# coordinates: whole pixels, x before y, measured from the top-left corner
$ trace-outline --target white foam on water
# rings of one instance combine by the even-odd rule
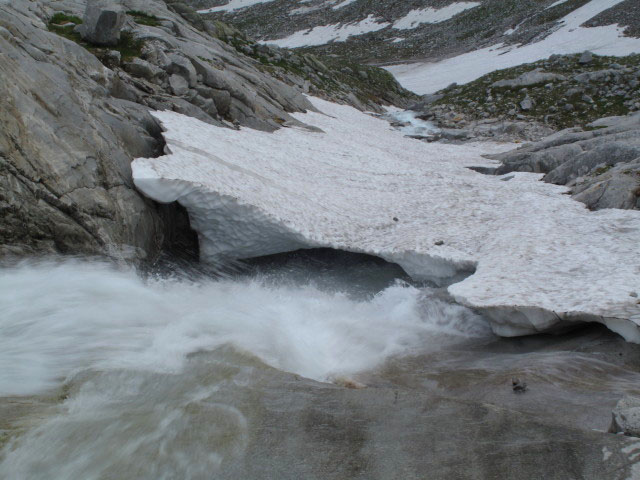
[[[34,394],[56,386],[69,376],[86,369],[180,373],[188,354],[227,345],[257,357],[273,367],[322,381],[372,368],[391,356],[425,349],[434,334],[485,335],[488,328],[481,319],[460,306],[444,304],[438,313],[425,313],[423,294],[416,288],[401,284],[390,286],[368,301],[356,301],[341,293],[328,293],[312,286],[269,286],[259,279],[206,281],[200,283],[172,280],[142,280],[135,272],[118,270],[101,263],[75,262],[26,264],[0,270],[0,396]]]

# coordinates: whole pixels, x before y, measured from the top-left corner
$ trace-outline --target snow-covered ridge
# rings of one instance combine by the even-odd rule
[[[455,298],[470,306],[482,308],[492,319],[497,334],[516,335],[551,329],[559,323],[576,320],[601,321],[633,341],[640,341],[640,308],[634,295],[640,294],[640,212],[619,210],[590,211],[564,194],[567,189],[538,181],[539,175],[518,173],[502,177],[486,176],[465,168],[470,165],[491,164],[479,154],[504,149],[505,145],[462,145],[429,144],[405,138],[385,122],[348,107],[311,99],[321,113],[296,114],[300,120],[323,129],[323,133],[285,127],[273,134],[245,129],[238,131],[218,128],[172,112],[158,112],[153,114],[162,122],[170,154],[161,158],[135,160],[132,166],[135,183],[146,195],[160,202],[178,201],[187,208],[201,243],[202,258],[206,261],[221,256],[240,258],[264,255],[307,247],[327,247],[369,253],[399,264],[413,277],[441,280],[463,271],[476,273],[448,288]]]
[[[311,29],[298,31],[287,37],[281,39],[271,40],[263,40],[261,43],[276,45],[280,47],[291,48],[320,45],[335,41],[340,42],[346,41],[351,36],[358,35],[379,30],[385,28],[390,25],[370,15],[368,17],[358,22],[340,25],[341,24],[317,26]]]
[[[439,9],[435,9],[431,7],[411,10],[406,16],[401,18],[394,22],[393,28],[398,29],[413,29],[424,23],[431,24],[443,22],[450,19],[464,11],[482,5],[477,2],[457,2]]]
[[[404,87],[419,94],[428,94],[439,90],[454,82],[461,84],[467,83],[495,70],[508,68],[525,63],[534,62],[548,57],[553,54],[568,54],[579,53],[587,50],[600,55],[623,56],[640,52],[640,39],[624,36],[623,29],[614,25],[587,28],[580,25],[624,0],[593,0],[562,18],[560,28],[539,42],[521,46],[498,44],[434,63],[415,63],[395,65],[387,68]],[[512,34],[516,29],[504,33]]]

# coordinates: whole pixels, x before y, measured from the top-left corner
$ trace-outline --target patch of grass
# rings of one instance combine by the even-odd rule
[[[72,19],[78,20],[78,25],[83,22],[77,17],[73,17],[58,13],[52,17],[48,24],[48,29],[53,32],[70,40],[80,45],[101,59],[108,50],[115,50],[120,52],[122,61],[131,61],[132,59],[140,56],[144,44],[144,40],[136,39],[132,33],[125,31],[121,32],[120,39],[117,45],[108,47],[102,47],[91,44],[82,39],[79,33],[74,31],[75,25],[67,24]]]
[[[121,37],[119,43],[112,49],[119,51],[121,55],[123,61],[131,61],[133,58],[140,57],[142,49],[144,45],[144,41],[141,39],[136,39],[131,32],[121,32]]]
[[[76,24],[82,24],[83,20],[79,17],[72,15],[68,15],[59,11],[58,13],[54,14],[49,23],[55,25],[61,26],[70,22]]]
[[[130,10],[125,12],[132,17],[137,24],[149,26],[159,26],[160,24],[159,18],[153,15],[148,14],[145,12],[137,10]]]
[[[627,98],[606,86],[612,83],[606,79],[589,82],[578,82],[573,78],[577,73],[607,70],[614,63],[635,69],[640,65],[640,55],[635,54],[625,57],[594,56],[593,61],[586,65],[579,64],[580,55],[557,57],[493,72],[465,85],[449,87],[439,92],[445,96],[434,104],[453,106],[458,113],[463,113],[474,119],[484,118],[483,113],[488,111],[492,117],[521,115],[527,118],[544,121],[558,128],[584,126],[601,117],[610,116],[625,115],[630,112],[629,104],[625,105]],[[561,81],[552,81],[550,88],[544,87],[545,82],[525,87],[497,87],[491,86],[497,81],[514,78],[538,68],[546,72],[563,75],[567,80]],[[522,111],[519,104],[528,94],[535,104],[530,110]],[[603,95],[603,87],[607,93]]]

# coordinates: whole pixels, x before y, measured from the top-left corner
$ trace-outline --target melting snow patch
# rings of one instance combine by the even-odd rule
[[[232,11],[253,6],[258,4],[271,2],[274,0],[230,0],[228,4],[205,9],[196,11],[201,14],[205,14],[214,12],[225,11]]]
[[[549,330],[567,321],[598,321],[606,324],[629,340],[640,342],[640,305],[627,292],[640,290],[640,211],[606,209],[592,212],[566,195],[567,188],[541,182],[539,174],[513,173],[509,182],[473,171],[465,167],[488,163],[479,154],[504,150],[510,146],[491,144],[447,145],[408,139],[384,121],[351,108],[316,99],[310,99],[322,113],[294,114],[299,120],[322,129],[325,133],[285,127],[273,133],[242,129],[238,131],[216,127],[171,111],[153,113],[164,126],[169,155],[157,158],[135,160],[132,165],[135,183],[146,195],[160,202],[178,201],[188,210],[193,228],[198,232],[203,261],[224,257],[245,258],[310,247],[327,247],[375,255],[402,266],[412,277],[442,281],[462,272],[475,273],[447,288],[458,301],[486,312],[499,335],[519,335]]]
[[[357,1],[358,0],[345,0],[332,7],[335,10],[337,10]]]
[[[265,40],[261,41],[261,43],[276,45],[280,47],[291,48],[320,45],[332,42],[341,42],[346,41],[349,37],[379,30],[389,26],[389,23],[381,22],[372,15],[370,15],[366,18],[356,23],[318,26],[308,30],[299,31],[287,37],[281,39]]]
[[[640,39],[623,36],[624,28],[614,25],[587,28],[580,25],[624,0],[593,0],[564,17],[560,28],[539,42],[522,46],[499,44],[464,54],[435,63],[418,63],[397,65],[386,67],[404,87],[419,94],[426,94],[435,92],[454,82],[461,84],[467,83],[495,70],[507,68],[540,60],[554,54],[568,54],[579,53],[587,50],[600,55],[623,56],[640,52]]]
[[[568,1],[566,0],[559,0],[546,7],[546,10],[550,9],[565,3]]]
[[[431,24],[440,23],[450,19],[462,12],[480,5],[478,2],[458,2],[439,9],[429,8],[411,10],[406,16],[399,19],[393,24],[393,28],[398,29],[413,29],[424,23]]]

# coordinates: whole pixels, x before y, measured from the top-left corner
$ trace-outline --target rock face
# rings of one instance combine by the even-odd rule
[[[638,113],[625,117],[615,117],[602,119],[591,124],[589,132],[576,129],[562,131],[540,141],[510,152],[489,156],[504,163],[493,172],[500,175],[515,171],[541,173],[545,174],[543,180],[550,183],[569,186],[575,199],[584,203],[592,210],[607,208],[640,209],[640,115]]]
[[[159,156],[165,144],[158,125],[149,110],[174,110],[212,124],[234,128],[235,123],[271,132],[284,124],[301,125],[290,113],[314,108],[304,96],[302,86],[276,79],[257,62],[215,37],[220,29],[209,23],[201,21],[199,31],[161,1],[125,0],[119,4],[102,2],[37,0],[30,2],[0,2],[0,69],[3,73],[0,94],[0,208],[4,217],[0,229],[0,254],[40,253],[105,254],[134,261],[152,260],[165,242],[174,238],[176,225],[188,225],[183,210],[159,206],[138,194],[131,178],[130,161],[135,157]],[[87,51],[73,27],[86,12],[81,34],[94,45]],[[102,48],[114,43],[121,28],[125,43]],[[53,23],[55,13],[68,19]],[[124,11],[145,12],[124,16]]]
[[[623,433],[626,435],[636,437],[640,437],[640,397],[624,396],[618,403],[612,413],[612,422],[609,431],[612,433]]]
[[[125,12],[123,7],[114,1],[104,0],[88,0],[83,22],[79,29],[82,38],[92,44],[103,46],[113,46],[117,44],[120,39],[120,33],[125,21]]]
[[[637,240],[640,229],[640,215],[635,211],[611,209],[591,212],[564,194],[567,189],[539,181],[540,175],[516,172],[499,178],[474,172],[465,166],[496,164],[481,160],[477,147],[410,141],[384,121],[343,106],[312,99],[320,113],[295,114],[298,120],[320,128],[322,132],[289,127],[270,134],[251,130],[228,131],[168,111],[155,114],[163,124],[170,155],[153,159],[136,159],[132,165],[136,186],[159,202],[180,202],[189,212],[193,228],[198,232],[203,260],[215,262],[221,257],[248,258],[305,248],[326,247],[371,254],[398,264],[411,276],[445,285],[457,301],[485,312],[497,334],[511,336],[554,330],[582,321],[603,323],[629,340],[640,343],[640,281],[640,246]]]

